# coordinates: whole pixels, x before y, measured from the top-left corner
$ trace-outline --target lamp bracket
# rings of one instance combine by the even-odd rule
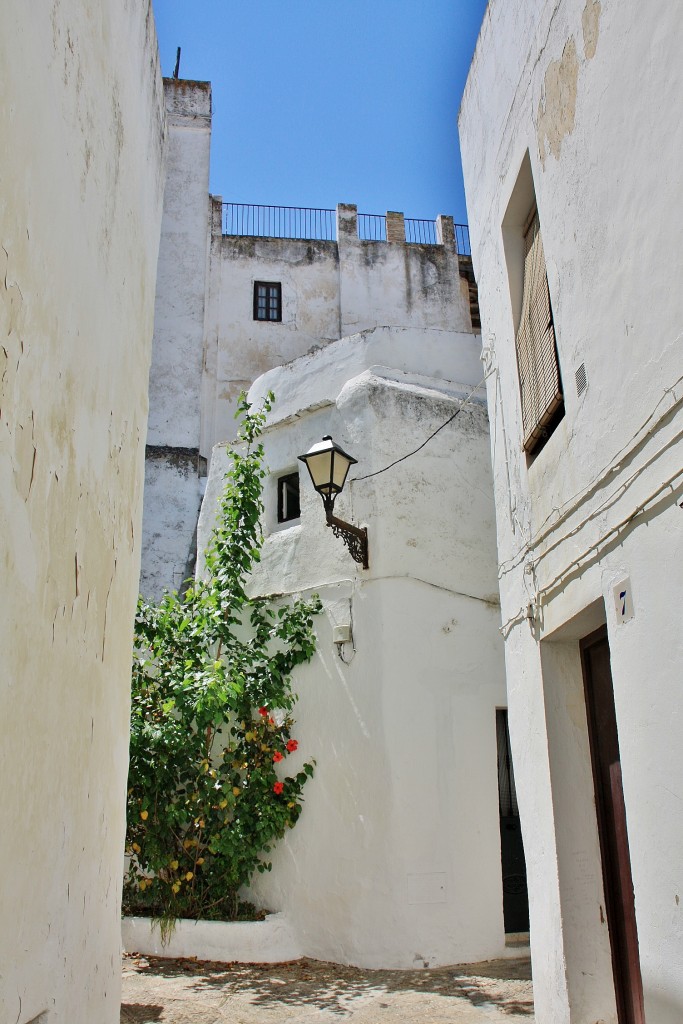
[[[362,565],[363,569],[369,569],[368,552],[368,539],[367,528],[359,528],[334,516],[331,511],[327,511],[327,525],[331,527],[335,536],[343,540],[355,561]]]

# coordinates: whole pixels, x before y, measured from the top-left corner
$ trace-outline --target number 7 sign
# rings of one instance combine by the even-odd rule
[[[635,613],[634,612],[631,583],[629,578],[625,578],[613,588],[616,617],[618,623],[623,623],[633,618]]]

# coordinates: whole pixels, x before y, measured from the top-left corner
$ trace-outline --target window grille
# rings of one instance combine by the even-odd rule
[[[253,316],[255,320],[278,322],[282,320],[282,302],[281,283],[273,282],[257,282],[254,285]]]
[[[523,447],[530,454],[547,435],[553,424],[560,418],[563,408],[563,398],[554,327],[538,213],[535,211],[525,237],[524,281],[521,317],[516,342],[521,397],[523,428]]]

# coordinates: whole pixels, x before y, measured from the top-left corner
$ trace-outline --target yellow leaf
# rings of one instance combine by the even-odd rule
[[[190,881],[193,877],[193,873],[194,872],[188,871],[185,876],[186,881]]]
[[[143,821],[147,820],[148,816],[148,810],[144,810],[140,812],[140,816]]]
[[[236,798],[240,795],[241,791],[238,787],[233,787],[233,794]]]
[[[179,861],[175,859],[170,862],[170,866],[172,870],[177,870],[179,865]]]

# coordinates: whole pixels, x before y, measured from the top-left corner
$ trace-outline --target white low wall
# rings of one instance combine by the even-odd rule
[[[160,928],[149,918],[127,917],[122,920],[122,943],[124,951],[172,958],[193,957],[203,961],[275,963],[301,958],[302,950],[284,914],[276,913],[267,916],[264,921],[233,922],[178,920],[167,945],[162,944]]]

